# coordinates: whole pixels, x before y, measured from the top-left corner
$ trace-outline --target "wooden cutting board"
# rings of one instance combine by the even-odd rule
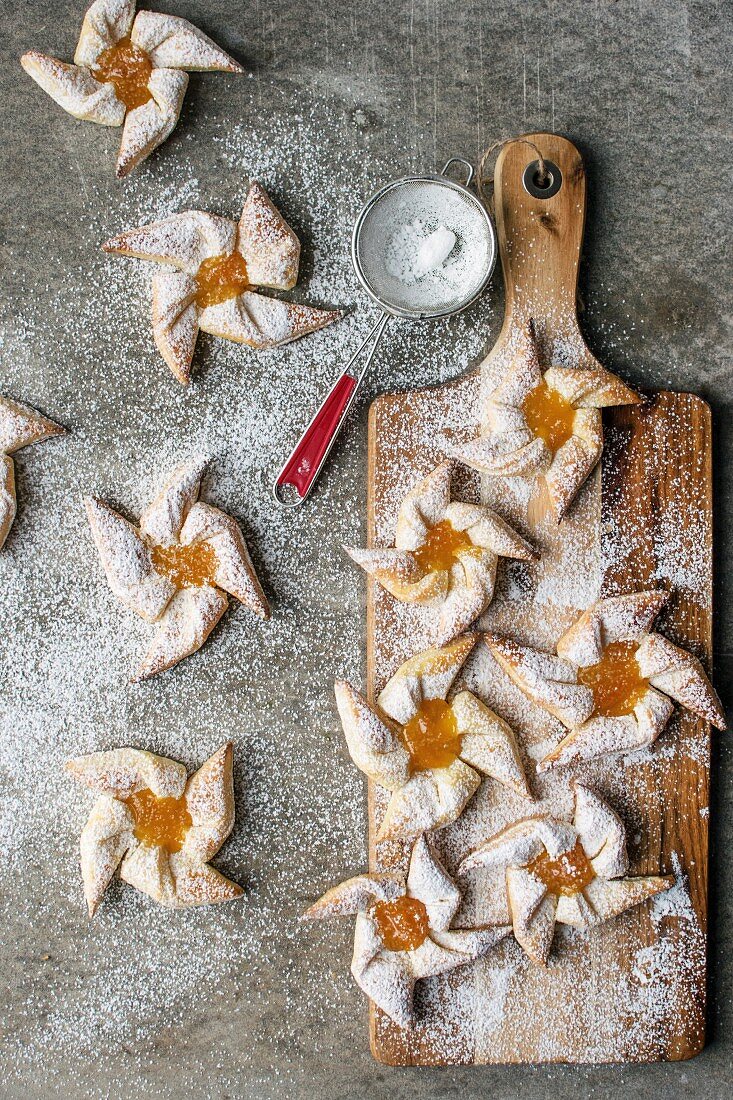
[[[458,822],[434,835],[449,872],[468,850],[511,820],[547,809],[572,808],[571,775],[593,784],[622,815],[627,825],[632,874],[673,873],[679,880],[671,892],[589,933],[560,929],[547,970],[531,965],[512,938],[471,967],[418,984],[416,1026],[402,1030],[371,1005],[371,1046],[377,1060],[397,1064],[656,1061],[690,1058],[704,1046],[710,727],[679,710],[655,747],[633,756],[538,777],[533,766],[549,736],[560,737],[550,718],[521,698],[481,645],[466,672],[465,683],[512,724],[524,749],[526,770],[538,804],[526,805],[488,779]],[[542,548],[539,564],[500,563],[496,597],[482,623],[548,650],[576,613],[601,595],[665,586],[672,594],[660,626],[669,637],[697,653],[709,669],[711,657],[712,565],[711,421],[709,407],[693,394],[649,394],[646,404],[604,412],[606,444],[601,466],[587,483],[561,526],[529,524],[525,500],[512,485],[460,471],[459,495],[488,502]],[[382,396],[372,403],[369,421],[368,541],[371,546],[391,544],[397,510],[406,490],[442,459],[444,442],[474,438],[480,431],[483,399],[502,374],[505,344],[514,327],[532,317],[546,362],[592,362],[578,327],[574,305],[585,209],[585,173],[578,149],[555,134],[528,135],[562,171],[563,185],[552,199],[532,198],[521,185],[523,169],[536,156],[526,144],[506,145],[495,166],[496,221],[508,303],[502,333],[480,370],[439,388]],[[368,600],[368,693],[373,700],[397,666],[428,643],[423,609],[401,606],[370,580]],[[489,879],[470,888],[457,922],[469,925],[502,918],[502,882]],[[406,866],[407,847],[374,842],[386,803],[384,791],[370,784],[370,867],[382,870]]]

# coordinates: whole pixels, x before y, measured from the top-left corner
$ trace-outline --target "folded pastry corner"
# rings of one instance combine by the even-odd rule
[[[65,434],[66,429],[29,407],[0,394],[0,550],[5,543],[17,513],[17,504],[14,463],[11,456],[23,447],[57,436]]]

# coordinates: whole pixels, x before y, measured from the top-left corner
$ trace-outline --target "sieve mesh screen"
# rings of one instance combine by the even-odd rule
[[[482,288],[492,268],[495,248],[492,230],[477,199],[441,180],[418,179],[396,182],[383,190],[367,207],[357,227],[354,243],[354,255],[358,272],[370,293],[388,310],[421,318],[456,312],[473,299]],[[415,250],[415,243],[442,226],[456,235],[456,244],[443,265],[415,279],[410,278],[410,249]]]

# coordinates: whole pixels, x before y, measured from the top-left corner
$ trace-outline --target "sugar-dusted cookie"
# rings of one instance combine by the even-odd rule
[[[353,977],[363,991],[400,1026],[407,1027],[413,1022],[413,990],[418,979],[449,972],[485,954],[511,931],[509,925],[493,925],[470,929],[450,927],[461,902],[461,891],[444,869],[425,836],[419,836],[413,845],[407,877],[388,873],[367,873],[350,879],[331,889],[305,912],[304,919],[356,915],[354,951],[351,969]]]
[[[586,786],[575,783],[575,818],[572,824],[547,817],[530,817],[514,823],[483,843],[461,862],[459,876],[475,868],[505,869],[507,902],[516,939],[534,962],[544,965],[549,957],[556,923],[588,928],[611,919],[670,887],[674,880],[668,876],[627,877],[628,863],[625,828],[621,820],[600,797]]]
[[[525,647],[508,638],[486,634],[485,640],[498,663],[529,697],[552,714],[570,731],[538,766],[538,770],[577,763],[612,754],[629,752],[650,745],[658,738],[674,711],[672,700],[721,729],[726,727],[721,704],[698,659],[650,628],[668,597],[666,592],[648,591],[600,600],[583,613],[557,642],[557,656]]]
[[[42,441],[65,433],[65,429],[29,407],[0,395],[0,549],[4,545],[15,518],[17,506],[16,499],[14,464],[11,455],[18,450],[33,443]]]
[[[184,385],[190,380],[191,364],[199,330],[258,349],[275,347],[315,331],[341,318],[341,311],[317,309],[256,293],[253,288],[259,286],[283,290],[291,290],[297,281],[300,251],[298,238],[271,201],[262,186],[254,180],[250,186],[239,223],[231,219],[198,211],[185,211],[164,220],[121,233],[103,244],[104,251],[163,264],[165,269],[154,273],[152,283],[152,319],[155,344],[176,378]]]
[[[477,641],[477,635],[466,634],[444,647],[427,650],[404,663],[385,686],[373,708],[351,685],[340,680],[336,685],[336,699],[350,754],[355,764],[370,778],[392,793],[378,839],[407,839],[444,826],[457,819],[486,776],[531,800],[516,742],[511,728],[467,689],[448,696],[460,669]]]
[[[188,779],[184,765],[139,749],[123,748],[83,756],[67,762],[67,770],[79,781],[99,795],[81,835],[81,868],[89,916],[93,917],[118,866],[121,879],[149,896],[165,907],[180,908],[231,900],[242,895],[243,889],[223,876],[209,864],[231,832],[235,816],[232,768],[232,743],[225,744]]]
[[[431,640],[441,646],[469,627],[489,605],[493,596],[499,557],[533,560],[539,555],[510,525],[488,507],[451,500],[452,462],[443,462],[407,494],[400,508],[397,520],[394,548],[359,549],[345,548],[349,556],[400,602],[426,605],[435,620]]]
[[[146,679],[176,665],[180,660],[200,649],[228,606],[227,592],[264,620],[269,618],[269,605],[254,570],[241,529],[232,517],[198,498],[206,461],[200,459],[178,467],[142,515],[137,528],[96,497],[85,500],[90,527],[111,589],[121,602],[157,627],[154,640],[134,679]]]
[[[178,16],[146,11],[135,14],[135,0],[95,0],[85,15],[73,65],[33,50],[22,55],[21,63],[26,72],[66,111],[77,118],[107,126],[124,126],[116,170],[117,177],[125,176],[169,136],[177,123],[188,82],[187,70],[242,73],[242,67],[192,24]]]
[[[516,333],[514,352],[505,376],[486,401],[485,412],[488,434],[452,450],[453,455],[468,465],[492,476],[542,478],[551,512],[559,522],[602,455],[603,443],[601,407],[638,403],[643,399],[612,373],[597,364],[580,368],[553,365],[543,371],[532,325]]]

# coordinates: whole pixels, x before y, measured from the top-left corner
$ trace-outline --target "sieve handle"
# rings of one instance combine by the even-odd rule
[[[278,475],[273,488],[273,492],[276,502],[283,507],[297,507],[304,502],[312,489],[351,407],[368,368],[373,358],[389,317],[388,313],[382,313],[327,395]],[[351,369],[371,342],[365,361],[358,375],[353,374]],[[289,499],[283,495],[284,486],[289,486],[296,491]]]

